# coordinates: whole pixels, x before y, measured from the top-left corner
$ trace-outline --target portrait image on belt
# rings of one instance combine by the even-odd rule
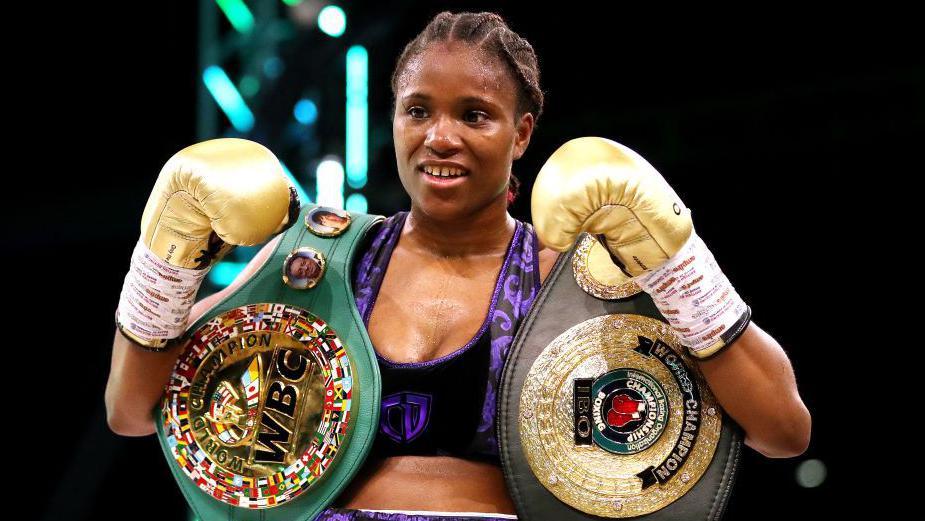
[[[314,287],[321,279],[324,274],[326,265],[323,255],[319,252],[311,248],[304,247],[293,251],[287,257],[284,262],[283,269],[283,281],[289,286],[295,289],[309,289]]]
[[[313,233],[320,236],[333,236],[340,235],[351,224],[351,217],[346,211],[332,207],[318,206],[308,212],[305,218],[306,227]]]

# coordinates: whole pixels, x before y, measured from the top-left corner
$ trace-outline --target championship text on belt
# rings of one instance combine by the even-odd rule
[[[299,221],[286,232],[269,258],[249,280],[207,312],[187,330],[161,407],[156,412],[157,435],[172,472],[194,514],[201,520],[311,520],[341,492],[360,468],[372,445],[378,423],[381,380],[371,343],[355,305],[351,271],[367,232],[384,217],[313,206],[303,209]]]
[[[605,247],[585,232],[571,249],[559,257],[515,339],[503,373],[499,417],[500,446],[506,479],[520,519],[561,521],[635,517],[649,520],[721,519],[731,492],[741,451],[742,430],[721,410],[698,368],[647,294],[612,263]]]

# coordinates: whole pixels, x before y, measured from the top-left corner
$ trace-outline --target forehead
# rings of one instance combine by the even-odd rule
[[[423,52],[409,59],[397,83],[397,97],[400,101],[411,94],[422,94],[432,99],[447,100],[456,100],[472,97],[483,98],[505,107],[514,105],[516,97],[516,87],[504,65],[495,58],[466,44],[450,44],[438,43],[432,45]]]

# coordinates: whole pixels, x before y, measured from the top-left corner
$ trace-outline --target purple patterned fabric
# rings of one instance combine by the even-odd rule
[[[530,308],[540,289],[540,274],[537,251],[538,247],[538,240],[530,224],[524,223],[524,227],[528,232],[520,243],[518,248],[512,250],[509,265],[502,275],[504,279],[501,295],[491,313],[490,333],[491,341],[491,356],[481,421],[473,441],[472,449],[489,454],[498,455],[498,445],[495,425],[496,417],[497,393],[501,378],[501,373],[519,324]]]
[[[467,392],[483,394],[480,398],[480,417],[471,424],[476,427],[469,438],[467,454],[497,459],[498,449],[495,426],[498,389],[502,370],[518,327],[534,300],[540,288],[540,277],[537,251],[538,241],[531,224],[518,221],[500,272],[485,321],[476,335],[463,347],[443,357],[420,363],[400,363],[389,360],[376,353],[383,375],[383,386],[386,390],[396,382],[387,381],[390,375],[399,375],[403,378],[414,378],[410,371],[419,370],[432,372],[461,359],[462,355],[471,349],[471,356],[476,356],[476,349],[487,361],[486,381]],[[365,325],[368,322],[395,246],[398,242],[408,211],[396,213],[386,220],[377,231],[369,248],[362,258],[355,273],[354,288],[357,306]]]
[[[397,214],[381,224],[368,250],[362,257],[355,274],[354,285],[355,301],[360,315],[363,319],[364,324],[368,324],[368,320],[376,295],[373,295],[373,287],[378,288],[381,282],[401,230],[400,226],[396,227],[394,221],[399,214]],[[378,258],[385,258],[384,263],[373,263]],[[388,243],[384,251],[379,253],[384,243]]]
[[[517,518],[512,515],[465,515],[470,513],[459,513],[464,515],[450,515],[431,513],[408,513],[391,511],[387,512],[370,510],[361,510],[338,508],[328,508],[319,514],[314,521],[506,521]]]

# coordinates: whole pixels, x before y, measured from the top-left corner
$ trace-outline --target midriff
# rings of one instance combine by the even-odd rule
[[[368,460],[348,487],[336,501],[336,506],[343,508],[379,510],[420,510],[458,512],[486,512],[508,514],[516,514],[513,503],[508,494],[501,467],[491,463],[446,456],[405,456]]]

